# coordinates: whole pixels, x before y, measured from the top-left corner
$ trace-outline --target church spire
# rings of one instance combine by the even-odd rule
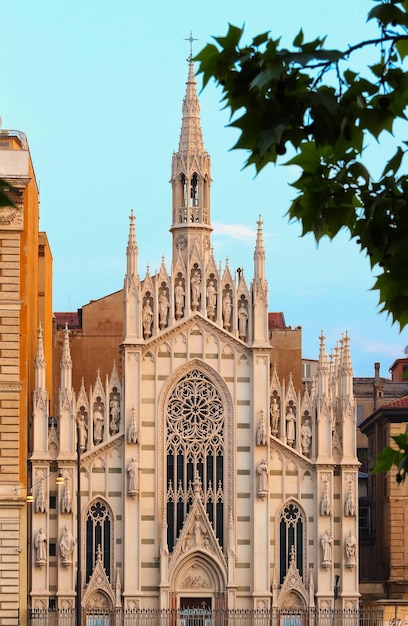
[[[260,215],[257,224],[257,234],[254,255],[254,278],[252,284],[253,314],[253,346],[264,345],[269,344],[268,325],[268,290],[265,272],[265,251],[263,239],[263,231],[262,229],[263,223]]]
[[[65,325],[64,334],[63,345],[61,361],[60,366],[61,374],[61,378],[60,389],[63,391],[68,390],[66,391],[71,392],[72,388],[72,362],[70,350],[69,333],[68,324]]]
[[[182,120],[178,151],[173,154],[171,183],[172,187],[172,225],[170,230],[173,238],[173,252],[172,257],[174,265],[179,258],[180,251],[183,263],[191,275],[190,266],[196,263],[197,267],[205,267],[209,261],[210,253],[210,235],[212,230],[210,211],[210,187],[211,183],[210,160],[209,154],[205,151],[202,135],[200,116],[200,109],[194,72],[194,65],[191,53],[188,62],[188,75],[185,95],[182,107]],[[191,44],[193,39],[190,34],[189,40]]]
[[[34,365],[35,375],[35,391],[46,390],[46,366],[44,352],[43,335],[43,331],[42,326],[40,321],[37,331],[37,345]]]
[[[265,281],[265,250],[263,238],[263,223],[260,215],[257,224],[257,233],[255,249],[254,254],[254,279],[256,280]]]
[[[137,272],[138,250],[136,239],[135,230],[135,217],[132,209],[131,211],[128,242],[126,254],[127,254],[127,278],[129,282],[132,278],[135,280],[137,276]]]
[[[194,73],[194,63],[190,56],[189,61],[188,79],[186,85],[186,93],[183,101],[182,112],[182,123],[179,144],[179,153],[187,156],[197,154],[204,151],[204,145],[202,135],[200,116],[200,109]]]
[[[125,309],[124,322],[124,342],[130,341],[141,340],[141,311],[140,282],[138,274],[138,249],[136,240],[135,223],[135,217],[132,209],[129,219],[130,220],[128,242],[126,253],[127,257],[127,264],[126,275],[124,281],[124,305]]]

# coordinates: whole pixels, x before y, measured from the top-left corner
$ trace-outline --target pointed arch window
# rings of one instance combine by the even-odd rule
[[[196,172],[194,172],[191,179],[190,184],[190,206],[193,207],[198,207],[199,203],[199,193],[198,176]]]
[[[86,516],[85,528],[86,532],[86,565],[85,569],[86,579],[87,584],[95,567],[98,551],[101,557],[103,566],[106,572],[108,578],[112,583],[112,551],[113,547],[112,534],[112,512],[106,503],[102,500],[98,499],[89,506]]]
[[[166,478],[167,492],[166,497],[168,532],[167,538],[169,550],[173,549],[192,504],[194,495],[194,481],[200,480],[205,507],[221,546],[223,545],[224,525],[224,438],[225,420],[223,403],[217,389],[210,379],[201,371],[194,369],[182,378],[177,384],[170,395],[166,409]]]
[[[292,553],[295,558],[295,563],[301,577],[303,578],[303,574],[304,566],[303,562],[304,558],[304,515],[297,503],[291,502],[286,505],[283,509],[280,516],[279,530],[280,538],[279,544],[280,556],[280,584],[282,584],[288,570]]]

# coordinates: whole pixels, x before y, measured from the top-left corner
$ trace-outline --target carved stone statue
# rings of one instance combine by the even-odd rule
[[[61,501],[61,513],[71,513],[72,511],[72,500],[69,486],[69,482],[68,478],[65,478],[65,481],[63,495]]]
[[[191,279],[191,285],[192,307],[193,310],[197,310],[199,306],[200,302],[201,294],[201,278],[200,274],[198,270],[196,270],[193,275]]]
[[[47,503],[44,492],[44,488],[42,482],[41,482],[39,486],[37,495],[35,503],[35,510],[37,513],[40,512],[45,513],[47,509]]]
[[[116,394],[110,399],[110,429],[112,434],[117,433],[119,429],[120,413],[120,405],[119,400]]]
[[[331,564],[332,558],[332,553],[333,537],[328,529],[326,530],[321,537],[322,557],[322,566],[327,567]]]
[[[139,487],[138,472],[139,468],[135,457],[134,456],[127,469],[129,479],[128,492],[129,496],[136,496],[139,492]]]
[[[302,453],[306,456],[308,456],[310,451],[310,447],[312,436],[312,432],[309,424],[309,420],[306,418],[301,428],[301,441]]]
[[[167,290],[163,289],[160,294],[158,299],[159,305],[159,323],[160,329],[166,328],[168,316],[169,302],[166,291]]]
[[[272,434],[276,436],[278,432],[280,412],[279,405],[276,398],[274,396],[271,401],[270,411],[271,419],[271,426]]]
[[[147,297],[142,313],[142,321],[144,332],[144,337],[146,338],[150,337],[151,333],[151,326],[153,318],[153,311],[151,305],[151,299]]]
[[[231,320],[232,304],[231,297],[229,292],[227,291],[224,296],[223,301],[223,325],[226,330],[227,330],[231,327],[230,318]]]
[[[295,414],[294,416],[292,407],[289,407],[287,412],[286,419],[287,435],[286,433],[287,444],[292,447],[295,441]]]
[[[104,417],[102,411],[103,408],[101,404],[98,404],[95,408],[93,414],[93,428],[94,426],[93,435],[94,442],[97,446],[102,441],[103,437],[103,433]]]
[[[344,512],[345,516],[355,516],[356,514],[356,507],[352,486],[351,482],[349,488],[346,498],[344,508]]]
[[[259,446],[266,446],[267,440],[266,434],[265,423],[262,411],[261,414],[258,424],[256,436],[256,445]]]
[[[207,313],[209,320],[213,320],[215,316],[216,302],[216,290],[213,281],[210,281],[208,286],[207,289]]]
[[[80,451],[82,452],[86,450],[87,434],[87,426],[84,414],[80,412],[77,416],[77,422],[79,433],[79,443]]]
[[[247,332],[247,327],[248,313],[246,309],[245,302],[241,300],[240,306],[238,312],[238,322],[239,338],[244,340],[246,338]]]
[[[355,566],[356,564],[357,541],[351,530],[350,530],[345,540],[345,552],[347,560],[346,566],[350,568]]]
[[[179,280],[175,288],[175,302],[176,308],[175,312],[176,318],[177,319],[181,318],[183,316],[184,302],[184,298],[185,294],[181,280]]]
[[[268,467],[264,458],[257,467],[257,472],[259,476],[258,497],[263,499],[267,495],[268,491]]]
[[[328,482],[329,481],[325,480],[325,484],[321,502],[320,505],[320,513],[322,516],[327,515],[327,516],[331,515],[332,510],[331,507],[329,496]]]
[[[40,567],[46,563],[47,559],[47,538],[42,528],[41,527],[34,537],[34,547],[36,551],[36,565]]]
[[[64,531],[61,537],[60,542],[60,552],[62,559],[62,564],[66,566],[72,563],[72,556],[75,544],[75,540],[71,532],[67,526],[65,526]]]

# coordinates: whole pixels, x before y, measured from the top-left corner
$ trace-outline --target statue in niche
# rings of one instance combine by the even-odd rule
[[[257,472],[259,476],[258,497],[262,499],[267,495],[268,491],[268,467],[264,458],[257,467]]]
[[[205,526],[201,521],[200,514],[196,512],[195,519],[193,527],[192,532],[194,539],[194,545],[197,547],[206,547],[209,540],[208,536],[208,532]]]
[[[47,538],[44,532],[42,526],[34,537],[34,547],[36,551],[36,565],[40,567],[47,562]]]
[[[309,419],[305,419],[303,424],[301,428],[301,441],[302,453],[306,456],[308,456],[310,451],[310,447],[312,436],[312,432],[310,427],[310,423]]]
[[[210,281],[207,288],[207,313],[209,320],[213,320],[215,316],[216,302],[216,290],[213,281]]]
[[[356,507],[351,480],[350,483],[348,493],[346,497],[344,508],[344,512],[345,516],[355,516],[356,514]]]
[[[169,302],[166,291],[167,290],[163,289],[160,294],[158,299],[159,307],[159,324],[161,330],[166,327],[167,323],[169,306]]]
[[[151,305],[151,299],[146,297],[146,301],[142,313],[142,321],[144,332],[144,337],[145,339],[151,336],[151,326],[153,319],[153,311]]]
[[[289,407],[288,410],[286,417],[286,421],[287,431],[286,436],[287,440],[287,444],[292,447],[295,441],[295,415],[294,415],[292,407]]]
[[[41,482],[38,490],[37,497],[35,503],[35,512],[39,513],[37,512],[45,513],[47,509],[47,502],[45,497],[44,488],[42,482]]]
[[[230,318],[231,320],[232,304],[231,297],[229,291],[226,291],[226,292],[223,299],[223,315],[224,327],[227,331],[231,327]]]
[[[60,542],[60,552],[62,559],[62,564],[66,566],[72,563],[72,556],[75,544],[75,540],[71,532],[67,526],[65,526],[64,531],[61,537]]]
[[[95,407],[93,414],[93,425],[94,429],[93,434],[94,444],[97,445],[102,442],[103,436],[104,417],[103,414],[103,405],[98,403]]]
[[[266,446],[267,441],[265,423],[263,415],[263,411],[261,411],[261,415],[258,424],[256,436],[256,445],[259,446]]]
[[[127,469],[128,477],[129,477],[128,492],[129,496],[134,496],[138,494],[139,490],[138,470],[139,470],[138,464],[134,456]]]
[[[128,429],[127,439],[128,443],[130,443],[137,444],[139,440],[138,431],[137,433],[136,422],[132,421]]]
[[[80,451],[83,452],[86,450],[87,436],[87,426],[84,413],[83,412],[79,412],[77,416],[77,423],[79,434],[79,443]]]
[[[245,303],[243,300],[240,302],[240,306],[238,312],[238,322],[239,338],[243,340],[246,338],[247,332],[247,327],[248,313],[246,309]]]
[[[200,302],[201,294],[201,278],[200,274],[198,270],[196,270],[193,275],[191,279],[191,284],[192,306],[192,310],[197,310],[199,306]]]
[[[68,478],[65,478],[65,482],[63,495],[61,501],[61,513],[71,513],[72,511],[72,501],[69,487],[69,483]]]
[[[330,516],[331,514],[331,506],[329,498],[328,480],[324,480],[325,484],[321,502],[320,507],[320,513],[323,517],[325,515]]]
[[[332,558],[332,553],[333,537],[328,529],[326,530],[321,537],[322,557],[322,566],[327,567],[331,564]]]
[[[110,401],[110,429],[112,434],[117,433],[119,429],[120,413],[120,404],[118,395],[114,394]]]
[[[345,544],[345,552],[347,560],[346,566],[350,568],[356,566],[356,559],[357,543],[356,539],[351,530],[346,537]]]
[[[175,288],[175,302],[176,308],[175,312],[176,318],[177,319],[181,318],[183,316],[184,302],[184,298],[185,294],[182,282],[183,281],[179,280]]]
[[[279,422],[280,412],[279,405],[276,398],[274,396],[271,401],[270,409],[271,421],[271,427],[272,433],[275,437],[278,433]]]

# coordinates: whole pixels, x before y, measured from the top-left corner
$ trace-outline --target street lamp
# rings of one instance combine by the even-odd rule
[[[56,485],[59,486],[64,484],[64,480],[62,470],[60,467],[55,469],[51,469],[47,475],[42,477],[41,479],[35,482],[32,486],[27,489],[26,503],[31,504],[34,502],[33,488],[44,481],[52,475],[56,473],[58,474],[56,480]]]
[[[80,474],[81,470],[81,461],[80,438],[80,429],[78,421],[76,430],[77,440],[76,444],[77,448],[77,524],[77,566],[76,589],[76,626],[81,626],[82,584],[81,546],[81,478]]]

